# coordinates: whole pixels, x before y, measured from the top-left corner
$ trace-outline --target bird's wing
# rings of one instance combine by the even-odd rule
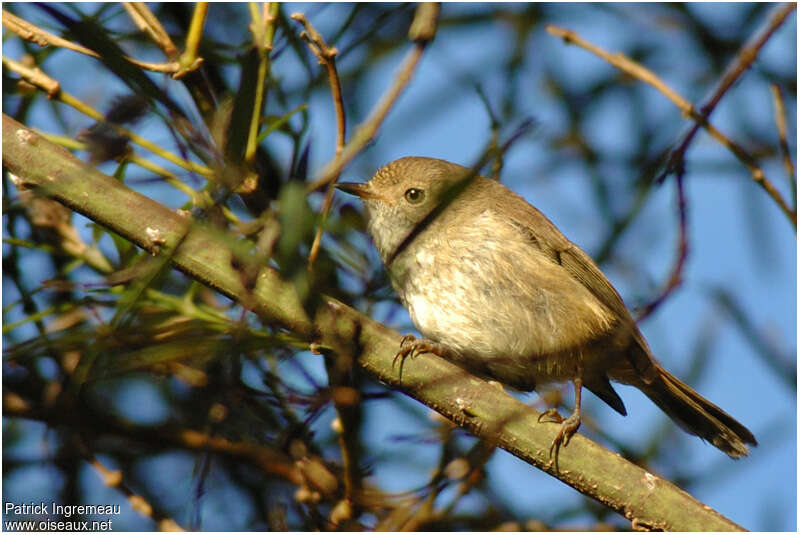
[[[510,210],[512,225],[525,236],[526,240],[543,253],[555,263],[563,267],[571,276],[589,290],[605,307],[614,312],[621,318],[630,318],[629,313],[618,293],[588,255],[566,238],[544,214],[520,198],[524,206],[515,206],[516,210]]]
[[[622,322],[630,325],[635,343],[627,353],[627,357],[639,378],[647,382],[654,380],[656,373],[655,363],[646,341],[639,331],[620,295],[588,255],[564,236],[546,216],[523,200],[525,207],[518,207],[510,213],[517,215],[524,209],[525,217],[511,217],[512,224],[525,235],[529,242],[562,268],[574,279],[579,282],[593,294],[601,304],[614,313]]]
[[[552,251],[552,255],[555,261],[561,265],[570,275],[584,286],[605,306],[616,313],[622,318],[629,317],[629,313],[620,295],[586,253],[569,241],[564,248]]]

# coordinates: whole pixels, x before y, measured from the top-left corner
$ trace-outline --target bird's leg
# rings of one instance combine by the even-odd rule
[[[581,422],[581,417],[580,413],[581,407],[582,377],[577,377],[573,381],[575,392],[575,400],[573,412],[567,419],[564,419],[553,409],[561,424],[561,426],[552,443],[549,451],[550,457],[550,465],[554,465],[557,473],[558,471],[558,458],[559,450],[562,445],[566,447],[572,436],[576,433],[580,426]],[[553,417],[552,411],[546,411],[539,416],[541,422],[542,416]]]
[[[406,358],[410,356],[413,358],[423,353],[432,353],[441,356],[445,356],[448,352],[447,348],[443,345],[427,339],[417,339],[414,335],[408,334],[401,339],[400,349],[393,359],[393,367],[398,359],[400,359],[400,377],[402,381],[402,369]]]

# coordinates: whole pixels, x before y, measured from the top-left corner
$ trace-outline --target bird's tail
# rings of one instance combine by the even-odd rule
[[[684,430],[709,442],[732,458],[739,458],[749,454],[748,444],[756,446],[757,442],[752,433],[736,420],[657,364],[655,365],[657,373],[650,383],[637,385],[644,393]]]

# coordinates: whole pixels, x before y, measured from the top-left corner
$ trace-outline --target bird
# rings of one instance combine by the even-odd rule
[[[669,372],[656,359],[618,292],[588,255],[564,236],[543,213],[498,181],[483,177],[472,169],[440,159],[411,156],[397,159],[381,167],[367,183],[342,182],[336,188],[360,198],[365,208],[367,229],[386,269],[391,284],[422,337],[404,336],[397,356],[403,358],[430,351],[475,374],[521,391],[532,391],[553,384],[572,382],[575,391],[573,411],[565,420],[552,408],[539,418],[562,423],[550,446],[550,459],[557,464],[559,449],[566,446],[581,424],[581,389],[589,390],[623,416],[628,414],[611,381],[637,387],[687,433],[700,437],[734,459],[749,455],[748,445],[757,446],[756,438],[745,426]]]

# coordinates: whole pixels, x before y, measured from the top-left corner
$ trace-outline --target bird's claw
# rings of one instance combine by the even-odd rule
[[[554,465],[556,472],[559,472],[558,461],[559,450],[562,446],[566,447],[572,437],[580,427],[581,422],[580,415],[574,413],[566,419],[555,413],[559,419],[556,423],[561,423],[559,430],[552,442],[549,451],[550,460],[548,464],[548,468]],[[549,410],[539,416],[540,422],[543,415],[552,416]],[[550,410],[555,412],[555,408]]]
[[[550,408],[540,413],[537,420],[539,423],[544,422],[557,423],[561,423],[565,420],[558,412],[556,408]]]
[[[417,339],[414,335],[408,334],[403,337],[400,344],[400,348],[393,360],[392,367],[396,365],[398,359],[400,359],[400,376],[402,379],[402,369],[406,358],[410,357],[414,358],[423,353],[431,352],[440,356],[444,350],[441,345],[426,339]]]
[[[401,341],[399,350],[393,360],[392,366],[394,367],[398,359],[401,359],[401,370],[404,361],[409,355],[413,357],[417,356],[420,351],[418,347],[419,341],[414,336],[409,334],[404,336]]]

